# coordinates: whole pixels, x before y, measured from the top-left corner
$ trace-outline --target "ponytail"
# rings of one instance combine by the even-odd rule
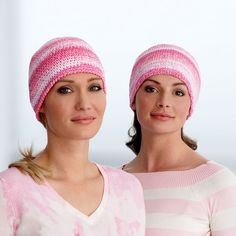
[[[42,167],[41,167],[32,161],[36,158],[33,156],[33,152],[32,147],[28,149],[23,150],[25,151],[20,150],[20,152],[23,157],[23,158],[18,161],[12,163],[7,167],[11,168],[14,167],[21,171],[22,173],[27,174],[32,177],[35,182],[39,183],[39,184],[44,182],[45,178],[50,176],[50,171]]]

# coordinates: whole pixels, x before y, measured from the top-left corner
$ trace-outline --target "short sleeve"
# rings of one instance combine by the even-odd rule
[[[12,222],[13,217],[11,213],[10,207],[5,190],[4,182],[0,177],[0,235],[3,236],[13,236],[13,226]]]
[[[222,185],[220,189],[212,195],[210,203],[211,207],[211,222],[210,220],[211,234],[213,236],[229,236],[236,235],[236,182],[236,178],[234,174],[229,171],[230,170],[225,169],[222,173],[221,180],[218,181],[218,185]]]

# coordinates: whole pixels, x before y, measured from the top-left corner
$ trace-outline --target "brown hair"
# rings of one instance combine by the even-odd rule
[[[50,171],[42,167],[41,167],[32,161],[36,158],[33,156],[33,152],[32,145],[30,148],[23,150],[25,151],[20,150],[20,152],[23,157],[23,158],[15,162],[11,163],[8,167],[10,168],[14,167],[21,171],[22,173],[27,174],[33,178],[35,182],[39,183],[43,183],[45,178],[51,175]]]
[[[133,123],[132,127],[128,130],[128,134],[131,139],[126,144],[126,146],[130,148],[136,155],[140,152],[142,138],[141,127],[139,122],[137,118],[136,112],[134,110],[134,116]],[[197,148],[197,142],[194,140],[185,135],[182,127],[181,132],[181,137],[185,144],[189,146],[191,149],[196,150]]]

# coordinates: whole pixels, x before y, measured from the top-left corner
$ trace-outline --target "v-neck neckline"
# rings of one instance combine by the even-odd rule
[[[54,196],[62,203],[66,205],[72,212],[83,220],[89,223],[91,223],[95,221],[102,213],[104,209],[108,199],[108,180],[107,175],[103,168],[98,164],[95,163],[102,176],[104,181],[103,192],[102,198],[100,203],[93,213],[91,215],[87,215],[79,210],[79,209],[75,207],[61,196],[51,185],[47,180],[45,180],[45,184],[49,189]]]

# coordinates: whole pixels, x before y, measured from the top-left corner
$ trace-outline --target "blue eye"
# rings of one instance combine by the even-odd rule
[[[185,94],[183,91],[179,90],[178,90],[174,93],[178,96],[184,96]]]
[[[96,92],[101,90],[102,89],[101,85],[97,85],[99,84],[95,85],[91,85],[89,88],[89,91]]]
[[[144,88],[146,92],[151,93],[158,92],[158,91],[155,87],[151,86],[147,86]]]
[[[73,91],[69,88],[64,86],[59,88],[58,87],[57,92],[60,94],[67,94],[72,92]]]

